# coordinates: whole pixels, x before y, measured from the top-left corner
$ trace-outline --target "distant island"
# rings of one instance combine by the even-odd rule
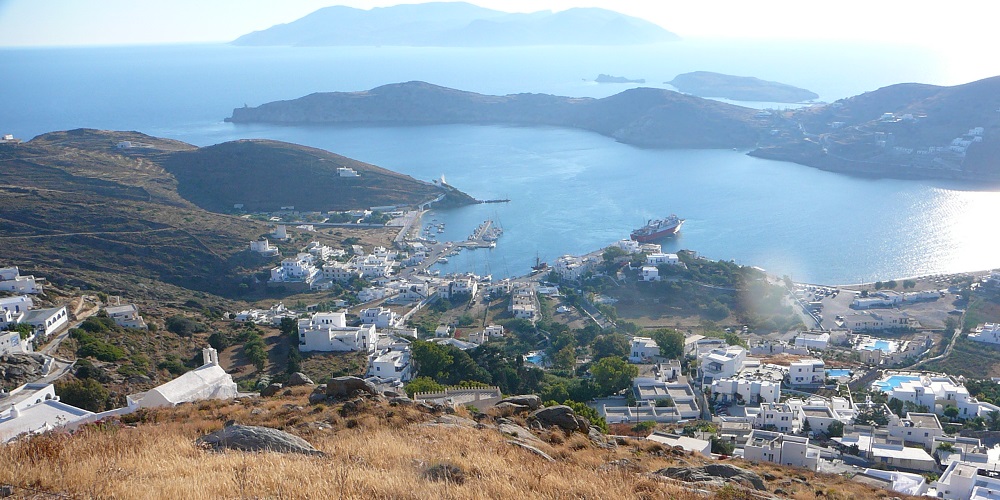
[[[256,107],[235,108],[228,121],[236,123],[319,124],[413,125],[465,123],[474,124],[546,125],[578,128],[593,131],[636,146],[663,148],[710,148],[753,147],[760,139],[763,129],[753,118],[757,111],[716,101],[699,98],[664,89],[634,88],[603,99],[562,97],[543,94],[486,95],[452,89],[423,82],[408,82],[382,86],[368,91],[316,93],[295,100],[272,102]]]
[[[422,82],[392,84],[361,92],[316,93],[297,99],[235,109],[228,121],[236,123],[398,125],[458,124],[492,124],[561,126],[592,131],[631,145],[654,148],[749,148],[751,156],[792,162],[832,171],[872,177],[948,179],[997,182],[1000,176],[1000,76],[953,87],[913,84],[895,85],[833,103],[783,111],[752,109],[663,89],[634,88],[603,99],[562,97],[543,94],[486,95],[446,88]]]
[[[704,71],[697,71],[676,76],[672,81],[666,82],[682,92],[706,98],[715,97],[743,101],[775,102],[782,103],[795,103],[817,99],[818,95],[808,90],[781,83],[763,80],[752,77],[736,76]]]
[[[599,74],[597,78],[594,81],[598,83],[633,83],[642,84],[646,83],[646,79],[629,79],[624,77],[607,75],[605,74]]]
[[[557,45],[627,45],[666,42],[680,40],[677,35],[642,19],[599,8],[574,8],[558,12],[510,13],[479,7],[465,2],[434,2],[363,10],[342,6],[325,7],[293,22],[246,34],[233,41],[233,45],[262,46],[430,46],[455,47]]]

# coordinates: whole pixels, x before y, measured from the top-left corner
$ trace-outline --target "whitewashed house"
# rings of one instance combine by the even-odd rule
[[[764,403],[758,408],[746,408],[746,415],[753,418],[753,426],[757,429],[765,429],[774,430],[784,433],[791,433],[798,432],[799,428],[798,420],[796,418],[796,413],[791,406],[785,403]]]
[[[746,350],[740,346],[727,346],[712,349],[699,355],[701,374],[705,385],[709,386],[714,379],[732,377],[742,369],[746,359]]]
[[[407,382],[412,378],[413,372],[411,360],[411,353],[409,344],[405,343],[394,343],[392,346],[370,356],[367,376],[374,376],[382,379],[397,380],[401,382]]]
[[[910,412],[903,418],[898,420],[894,420],[889,423],[888,430],[889,436],[904,441],[904,444],[909,443],[919,443],[927,450],[932,450],[932,446],[936,437],[940,437],[944,435],[944,431],[940,422],[936,415],[932,413],[922,413]]]
[[[133,304],[127,304],[125,305],[111,306],[104,308],[110,318],[118,325],[126,328],[147,329],[147,326],[142,317],[139,313],[137,307]]]
[[[20,296],[0,298],[0,310],[9,311],[15,313],[23,313],[33,308],[33,301],[28,295],[20,295]]]
[[[657,267],[653,266],[642,266],[640,270],[640,281],[649,282],[660,281],[659,271]]]
[[[824,384],[826,375],[824,362],[819,359],[803,359],[791,363],[789,367],[789,382],[792,387],[796,386]]]
[[[658,253],[653,253],[648,255],[647,254],[646,264],[653,267],[663,264],[672,265],[676,265],[681,262],[676,254]]]
[[[37,294],[42,293],[43,287],[37,282],[41,279],[37,279],[33,276],[20,276],[18,267],[0,268],[0,291],[5,291],[24,294]]]
[[[310,318],[300,319],[298,324],[299,340],[299,350],[303,352],[320,351],[328,352],[335,351],[360,351],[370,353],[375,351],[378,339],[374,323],[357,327],[350,327],[346,325],[346,316],[342,311],[333,313],[316,313]]]
[[[68,313],[65,306],[62,306],[54,308],[31,310],[26,313],[22,321],[33,326],[36,335],[46,337],[56,331],[63,326],[68,324]]]
[[[653,338],[646,337],[632,337],[631,344],[629,361],[633,363],[641,363],[649,361],[660,354],[659,347]]]
[[[988,468],[975,464],[960,462],[952,462],[945,470],[938,479],[931,484],[932,491],[936,491],[937,497],[952,500],[965,500],[969,499],[982,500],[991,500],[1000,497],[1000,476]]]
[[[706,457],[711,457],[711,442],[705,440],[674,434],[656,431],[649,435],[646,439],[660,443],[672,448],[678,446],[686,451],[699,453]]]
[[[375,308],[369,308],[359,311],[359,315],[362,323],[366,325],[370,324],[374,325],[377,329],[387,329],[397,325],[400,319],[398,314],[384,307],[379,307]]]
[[[794,341],[795,346],[803,347],[816,350],[826,350],[829,344],[830,338],[830,332],[800,332],[796,337]]]
[[[744,459],[754,462],[769,462],[782,465],[805,468],[814,471],[818,471],[819,459],[819,451],[810,448],[808,438],[788,435],[777,432],[753,430],[744,448]]]
[[[22,339],[19,331],[0,331],[0,356],[11,354],[20,354],[33,352],[33,348],[31,342],[26,339]]]
[[[266,238],[261,238],[263,239],[250,241],[249,245],[251,251],[258,253],[266,257],[272,257],[280,255],[280,250],[276,247],[271,246],[269,242]]]
[[[7,443],[22,435],[40,433],[61,428],[74,428],[94,413],[60,402],[52,384],[25,384],[4,395],[0,400],[0,437],[0,443]]]
[[[780,397],[780,382],[745,378],[722,378],[711,381],[711,393],[718,396],[722,402],[732,402],[739,399],[748,403],[773,403],[778,401]]]

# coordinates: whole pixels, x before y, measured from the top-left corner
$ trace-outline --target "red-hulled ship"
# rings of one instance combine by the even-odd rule
[[[631,232],[631,239],[641,243],[648,243],[666,236],[674,235],[680,230],[685,220],[672,215],[663,219],[651,220],[643,227],[635,230]]]

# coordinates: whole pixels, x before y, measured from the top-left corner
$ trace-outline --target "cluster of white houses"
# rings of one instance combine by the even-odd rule
[[[26,294],[12,297],[0,298],[0,355],[5,354],[32,352],[34,342],[43,340],[49,335],[58,330],[68,323],[69,319],[67,310],[65,306],[42,309],[34,309],[34,300]],[[23,335],[18,331],[13,330],[15,326],[20,324],[26,324],[31,326],[31,330]]]

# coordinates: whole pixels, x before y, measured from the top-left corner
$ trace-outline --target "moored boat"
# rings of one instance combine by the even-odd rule
[[[632,231],[630,236],[632,240],[642,243],[647,243],[668,236],[676,234],[681,228],[685,220],[680,218],[672,214],[666,218],[648,221],[646,225],[641,228]]]

